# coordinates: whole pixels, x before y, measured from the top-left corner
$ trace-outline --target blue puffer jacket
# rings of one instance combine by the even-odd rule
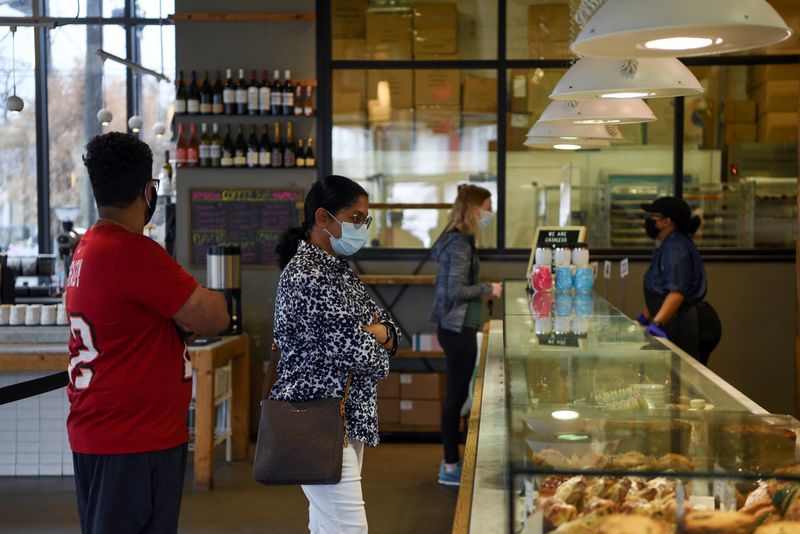
[[[432,255],[439,264],[436,275],[435,294],[430,320],[436,323],[443,329],[460,333],[463,326],[469,301],[492,292],[492,287],[490,283],[471,284],[470,278],[472,262],[477,260],[477,256],[474,257],[474,237],[455,230],[445,234],[433,248]]]

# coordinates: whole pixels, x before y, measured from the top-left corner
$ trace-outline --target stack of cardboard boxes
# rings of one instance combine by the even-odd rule
[[[529,57],[533,59],[558,59],[570,57],[570,7],[568,1],[547,3],[536,3],[529,6],[528,19]]]
[[[744,143],[755,143],[757,139],[757,121],[756,102],[752,100],[729,100],[724,102],[721,118],[724,132],[724,141],[725,145]]]
[[[400,425],[410,430],[421,430],[438,431],[441,415],[441,401],[443,397],[444,380],[442,373],[392,373],[378,384],[378,412],[379,424],[384,431],[388,428],[393,429]]]
[[[798,132],[800,101],[800,65],[794,64],[787,65],[760,65],[750,67],[748,81],[750,98],[758,103],[758,129],[757,140],[761,143],[774,143],[797,142],[798,138]]]

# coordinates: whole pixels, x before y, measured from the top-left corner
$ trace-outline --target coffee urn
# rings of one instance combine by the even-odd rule
[[[237,335],[242,333],[241,282],[241,248],[237,245],[212,245],[207,248],[207,288],[220,293],[226,298],[230,321],[227,329],[221,335]]]

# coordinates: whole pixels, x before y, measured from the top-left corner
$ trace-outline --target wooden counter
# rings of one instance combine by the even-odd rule
[[[190,347],[189,351],[193,367],[196,373],[195,425],[194,481],[196,488],[206,490],[213,488],[214,458],[214,439],[215,417],[214,394],[215,369],[231,362],[231,432],[232,456],[234,460],[248,460],[249,428],[249,340],[246,334],[223,338],[215,343],[201,347]],[[64,344],[0,344],[0,372],[55,372],[65,370],[67,366],[67,350]]]

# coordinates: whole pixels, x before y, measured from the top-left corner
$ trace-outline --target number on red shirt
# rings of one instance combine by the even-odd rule
[[[89,386],[93,376],[93,367],[90,363],[99,356],[100,352],[96,347],[93,325],[81,314],[75,314],[70,317],[70,335],[74,338],[76,342],[74,346],[78,354],[71,353],[68,370],[69,379],[74,389],[79,390],[85,389]]]

